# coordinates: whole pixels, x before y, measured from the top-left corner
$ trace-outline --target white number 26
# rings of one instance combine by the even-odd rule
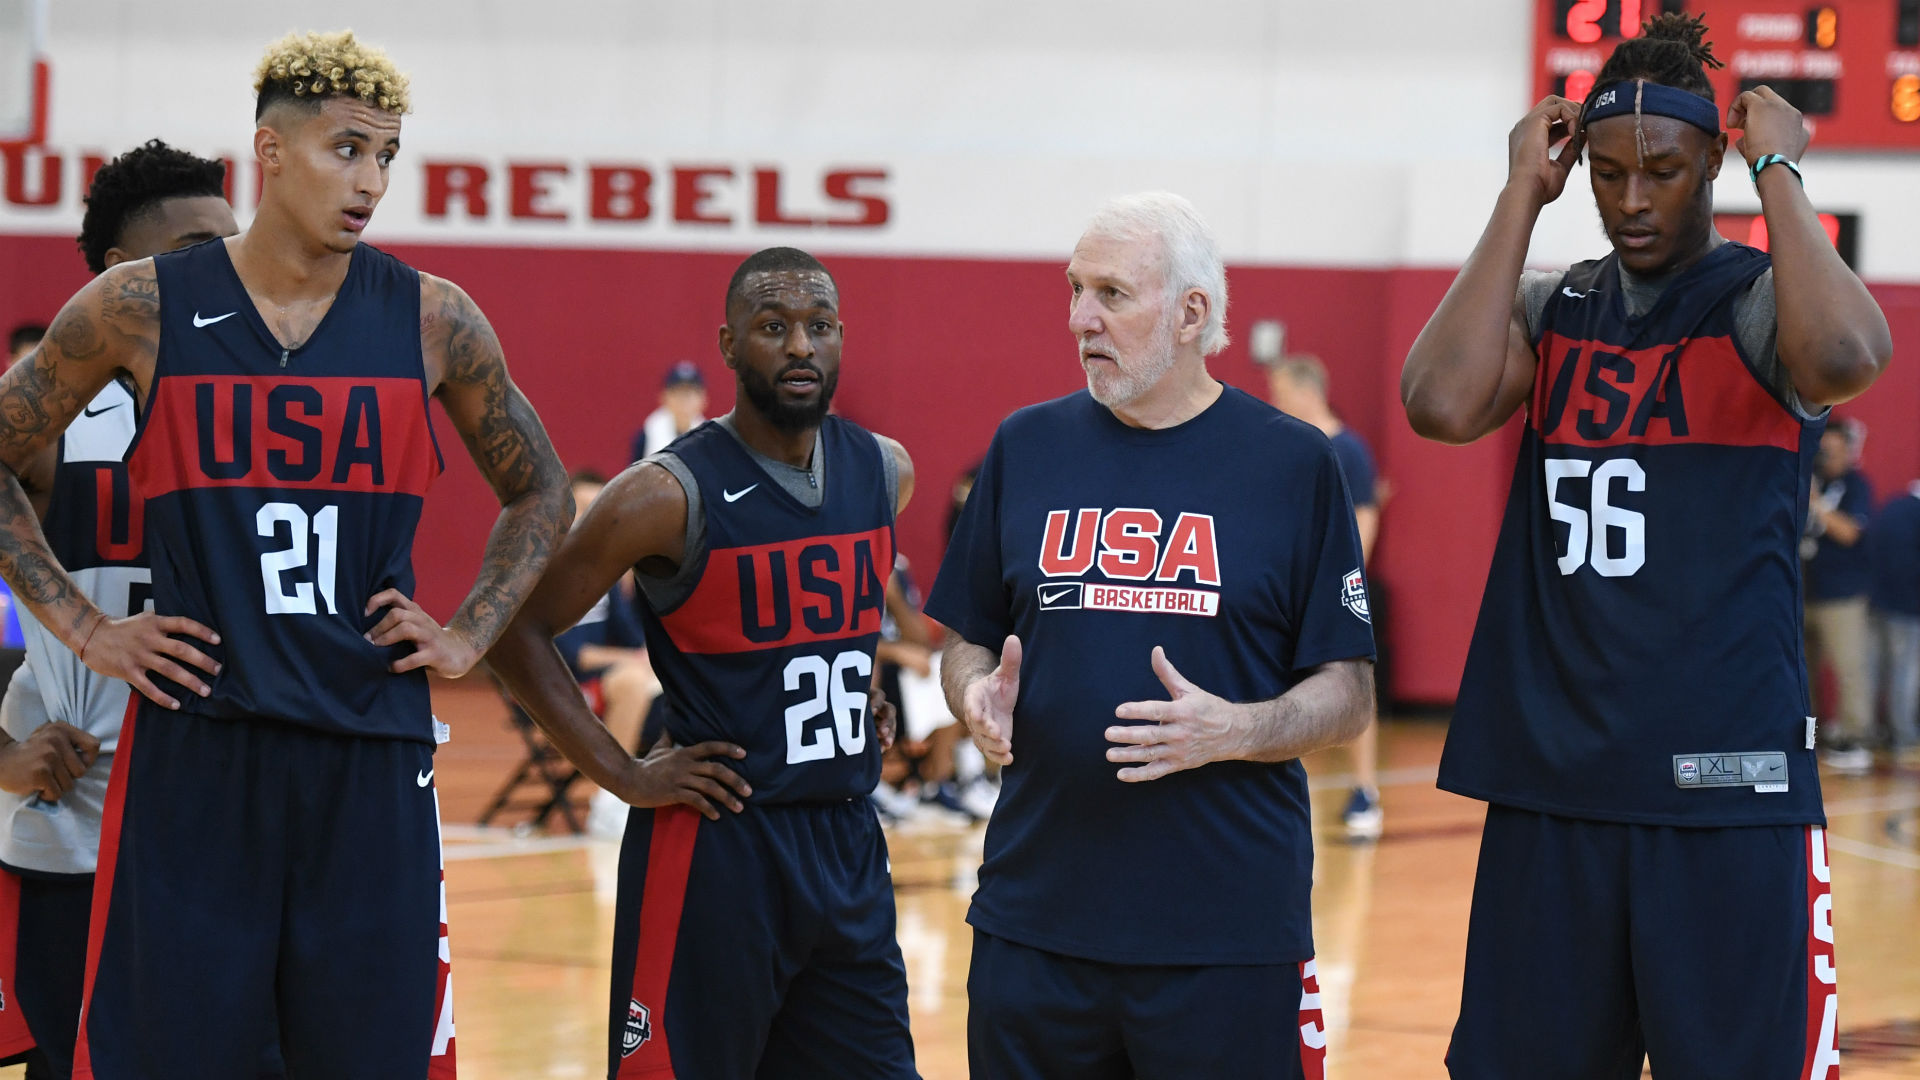
[[[859,755],[866,746],[865,718],[868,705],[867,685],[872,671],[872,658],[863,651],[846,651],[834,658],[831,664],[822,656],[797,656],[784,668],[784,684],[786,691],[802,691],[807,697],[785,709],[788,765],[832,758],[836,749],[849,756]],[[831,712],[832,722],[807,731],[810,722]],[[858,677],[852,688],[848,687],[848,674]]]

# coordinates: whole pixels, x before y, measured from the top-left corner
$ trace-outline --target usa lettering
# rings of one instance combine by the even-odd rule
[[[1159,513],[1151,509],[1121,508],[1108,511],[1098,509],[1058,510],[1048,512],[1040,550],[1040,569],[1048,578],[1083,577],[1096,567],[1108,580],[1178,582],[1184,577],[1192,584],[1218,587],[1221,583],[1220,564],[1213,516],[1183,512],[1168,527]]]
[[[1652,433],[1674,438],[1687,438],[1689,431],[1678,363],[1682,349],[1615,351],[1585,343],[1573,343],[1565,349],[1543,407],[1536,418],[1539,434],[1552,437],[1571,414],[1573,429],[1580,439],[1595,442],[1611,440],[1623,431],[1630,438],[1643,438]],[[1652,430],[1659,424],[1665,431]]]
[[[799,626],[811,637],[837,637],[844,633],[877,630],[884,607],[884,585],[878,571],[872,538],[858,537],[849,543],[819,542],[796,546],[786,545],[741,551],[735,555],[742,636],[759,645],[786,641]]]
[[[255,385],[243,382],[202,383],[193,386],[194,427],[198,444],[197,464],[200,474],[210,481],[248,481],[366,486],[377,489],[387,486],[380,392],[374,385],[347,385],[325,392],[312,384]]]

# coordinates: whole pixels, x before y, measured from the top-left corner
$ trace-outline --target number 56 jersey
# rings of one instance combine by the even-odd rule
[[[677,746],[724,739],[746,749],[744,761],[727,763],[751,784],[755,803],[830,802],[865,796],[878,782],[881,750],[868,709],[887,580],[894,563],[894,505],[883,450],[871,432],[829,415],[815,444],[824,464],[821,505],[810,508],[787,492],[720,422],[708,422],[675,441],[667,450],[692,478],[704,518],[705,542],[682,571],[691,584],[681,600],[657,611],[652,600],[640,605],[650,661],[672,706],[666,729]]]
[[[1472,797],[1540,812],[1632,823],[1695,826],[1823,824],[1802,643],[1801,568],[1798,551],[1823,416],[1808,419],[1768,389],[1738,341],[1734,305],[1770,266],[1768,255],[1726,242],[1677,276],[1644,314],[1628,315],[1614,256],[1571,268],[1536,326],[1536,375],[1512,486],[1440,771],[1440,787]]]
[[[377,648],[362,637],[385,613],[363,614],[370,597],[388,588],[414,592],[411,550],[425,492],[443,466],[428,418],[417,271],[366,244],[356,247],[332,307],[303,344],[283,349],[259,316],[220,240],[156,257],[161,329],[152,387],[127,463],[136,496],[142,498],[157,613],[190,617],[220,634],[221,645],[194,644],[224,666],[206,699],[155,677],[188,710],[219,718],[258,718],[360,736],[434,741],[425,672],[391,674],[388,666],[412,647]]]

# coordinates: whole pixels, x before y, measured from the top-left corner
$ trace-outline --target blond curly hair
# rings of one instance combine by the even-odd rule
[[[352,31],[291,33],[271,44],[253,74],[259,113],[276,100],[317,101],[334,96],[350,96],[398,116],[411,110],[409,82],[383,50],[357,41]]]

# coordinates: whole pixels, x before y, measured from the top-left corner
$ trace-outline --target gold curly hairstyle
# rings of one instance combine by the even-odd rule
[[[255,69],[254,86],[257,96],[256,121],[270,106],[284,101],[317,104],[328,97],[351,96],[373,106],[400,116],[410,111],[409,82],[383,50],[357,41],[350,29],[331,32],[292,33],[272,43]]]

